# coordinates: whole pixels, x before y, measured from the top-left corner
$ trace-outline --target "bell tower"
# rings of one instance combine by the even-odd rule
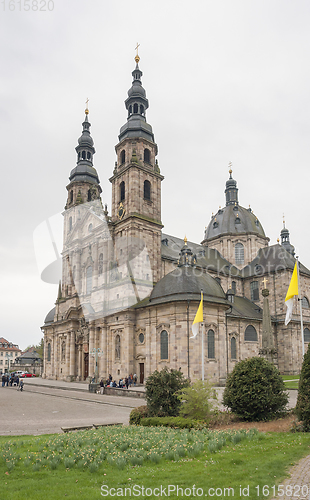
[[[146,111],[148,107],[148,101],[145,90],[142,86],[141,80],[142,74],[138,64],[140,59],[138,53],[135,58],[136,66],[132,73],[133,79],[132,85],[128,92],[128,97],[124,103],[128,114],[127,121],[120,129],[119,142],[115,148],[117,157],[113,174],[110,180],[112,184],[112,222],[114,226],[114,237],[138,238],[146,245],[149,261],[152,271],[152,281],[157,282],[161,277],[161,230],[163,226],[161,220],[161,181],[165,178],[161,175],[156,157],[158,152],[151,126],[146,121]]]

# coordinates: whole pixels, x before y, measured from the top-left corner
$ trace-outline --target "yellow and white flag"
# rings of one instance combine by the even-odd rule
[[[192,325],[192,330],[193,336],[189,338],[195,338],[199,330],[199,324],[203,322],[203,294],[201,291],[201,300],[195,317],[194,321]]]
[[[296,260],[292,276],[290,283],[285,300],[285,303],[287,307],[287,309],[285,321],[285,326],[289,323],[292,318],[294,296],[298,295],[298,277],[297,266],[297,262]]]

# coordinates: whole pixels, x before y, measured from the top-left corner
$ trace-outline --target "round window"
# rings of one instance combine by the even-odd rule
[[[141,333],[139,335],[139,342],[142,344],[144,341],[144,335],[145,334]]]

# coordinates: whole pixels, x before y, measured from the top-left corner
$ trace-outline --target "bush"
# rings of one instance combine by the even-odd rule
[[[223,404],[231,409],[231,411],[244,420],[251,421],[260,421],[269,420],[284,413],[288,400],[288,396],[286,392],[283,380],[277,368],[271,363],[263,358],[258,357],[254,357],[239,362],[235,366],[234,370],[228,377],[223,398]]]
[[[180,411],[180,415],[184,417],[199,420],[209,421],[214,405],[212,401],[217,399],[215,391],[210,383],[211,382],[198,380],[189,387],[184,388],[180,393],[180,398],[183,402]]]
[[[148,378],[145,387],[145,391],[148,410],[150,416],[178,416],[181,404],[182,404],[178,396],[179,392],[184,388],[189,386],[189,382],[184,377],[181,371],[171,369],[170,371],[166,366],[159,373],[156,369]]]
[[[139,425],[141,420],[141,418],[145,418],[148,417],[148,409],[146,405],[145,406],[141,406],[133,409],[130,414],[129,420],[129,424],[132,425]]]
[[[308,345],[308,349],[305,355],[300,376],[299,382],[298,395],[296,407],[295,411],[298,418],[302,423],[303,430],[309,432],[310,430],[310,350]]]

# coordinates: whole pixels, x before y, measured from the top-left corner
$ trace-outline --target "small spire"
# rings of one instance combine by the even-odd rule
[[[187,241],[188,241],[186,236],[185,234],[184,241],[184,245],[187,245]]]
[[[85,114],[88,115],[89,113],[88,104],[89,100],[87,97],[86,104]]]
[[[137,41],[137,46],[135,48],[136,52],[137,51],[136,53],[135,60],[137,64],[139,63],[140,59],[139,55],[138,54],[138,49],[140,45]]]
[[[229,170],[230,178],[232,178],[232,162],[229,162],[229,166],[228,164]]]
[[[285,216],[283,212],[283,229],[285,229]]]

